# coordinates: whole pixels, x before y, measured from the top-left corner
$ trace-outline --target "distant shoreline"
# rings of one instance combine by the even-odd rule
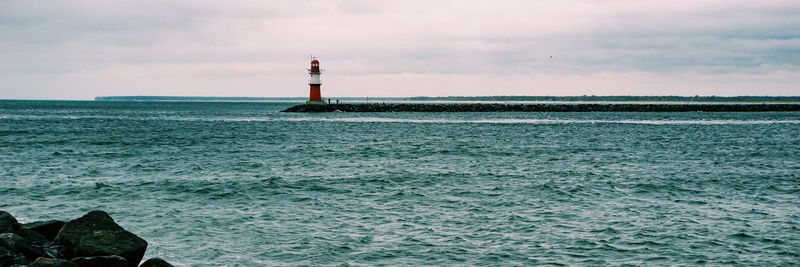
[[[96,101],[289,101],[293,100],[300,101],[305,101],[305,98],[297,97],[206,97],[184,96],[100,96],[93,99]]]
[[[330,97],[334,99],[350,102],[406,101],[421,102],[597,102],[601,103],[608,102],[653,102],[696,103],[800,103],[800,96],[459,96],[437,97],[423,97]],[[94,101],[305,101],[306,97],[207,97],[185,96],[96,96]]]

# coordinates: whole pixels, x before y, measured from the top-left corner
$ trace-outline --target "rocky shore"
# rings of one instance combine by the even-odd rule
[[[20,223],[9,213],[0,210],[0,267],[22,266],[39,267],[168,267],[173,266],[160,258],[152,258],[139,265],[148,245],[146,241],[121,227],[104,211],[94,210],[79,218],[68,221],[60,221],[56,220],[25,223]]]
[[[748,112],[789,111],[800,111],[800,104],[326,104],[303,104],[288,108],[282,112],[310,113],[319,112]]]

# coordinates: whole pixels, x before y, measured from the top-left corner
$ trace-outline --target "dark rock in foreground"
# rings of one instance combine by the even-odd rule
[[[30,267],[79,267],[78,265],[72,262],[67,260],[48,258],[41,257],[36,259],[33,263],[31,263]]]
[[[159,258],[152,258],[150,259],[149,259],[143,263],[138,267],[175,267],[164,260]]]
[[[41,221],[29,223],[22,224],[20,228],[38,232],[51,241],[54,239],[65,223],[66,222],[55,220],[51,220],[49,221]]]
[[[129,266],[128,261],[124,258],[120,256],[114,255],[109,256],[83,257],[74,258],[70,260],[75,263],[80,267],[124,267]]]
[[[50,241],[43,235],[35,231],[26,229],[21,229],[15,232],[24,239],[27,243],[32,244],[38,244],[48,242]]]
[[[0,247],[0,266],[11,266],[15,264],[18,264],[23,265],[28,263],[28,260],[22,255],[13,253],[12,251],[7,249],[8,248]]]
[[[136,267],[142,259],[148,243],[134,234],[127,231],[116,223],[105,211],[92,211],[77,219],[65,223],[61,221],[46,221],[21,224],[9,213],[0,210],[0,267],[13,266],[88,267]],[[160,267],[169,267],[173,266],[160,258],[153,258],[145,262],[141,266]]]
[[[128,261],[128,266],[136,267],[143,257],[147,246],[147,242],[132,233],[127,231],[116,223],[108,214],[102,211],[96,210],[88,213],[82,217],[68,222],[64,225],[54,240],[55,243],[67,247],[67,257],[81,257],[104,256],[116,255],[121,256]]]
[[[23,249],[27,248],[27,244],[25,240],[17,234],[13,233],[2,233],[0,236],[0,246],[13,251],[23,250]]]
[[[314,104],[303,104],[288,108],[282,112],[312,113],[317,112],[756,112],[779,111],[800,111],[800,104],[330,104],[326,105]]]
[[[4,211],[0,211],[0,233],[8,233],[13,232],[18,229],[19,229],[19,226],[18,222],[15,217],[14,217],[10,214]]]

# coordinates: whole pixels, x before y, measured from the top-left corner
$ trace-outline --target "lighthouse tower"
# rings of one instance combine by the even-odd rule
[[[305,103],[310,104],[322,104],[326,103],[322,100],[321,93],[321,81],[320,77],[321,73],[319,66],[319,62],[316,58],[312,57],[311,66],[309,70],[310,78],[309,83],[310,87],[310,91],[309,100]]]

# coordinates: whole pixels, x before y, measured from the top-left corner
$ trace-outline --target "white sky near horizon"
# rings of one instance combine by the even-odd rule
[[[322,97],[368,97],[524,95],[800,95],[800,1],[698,0],[653,1],[649,0],[432,1],[358,1],[338,0],[316,1],[223,1],[201,0],[163,1],[101,1],[97,0],[49,1],[0,0],[0,99],[91,99],[96,96],[128,95],[298,97],[308,96],[308,66],[310,53],[318,57],[324,70]]]

